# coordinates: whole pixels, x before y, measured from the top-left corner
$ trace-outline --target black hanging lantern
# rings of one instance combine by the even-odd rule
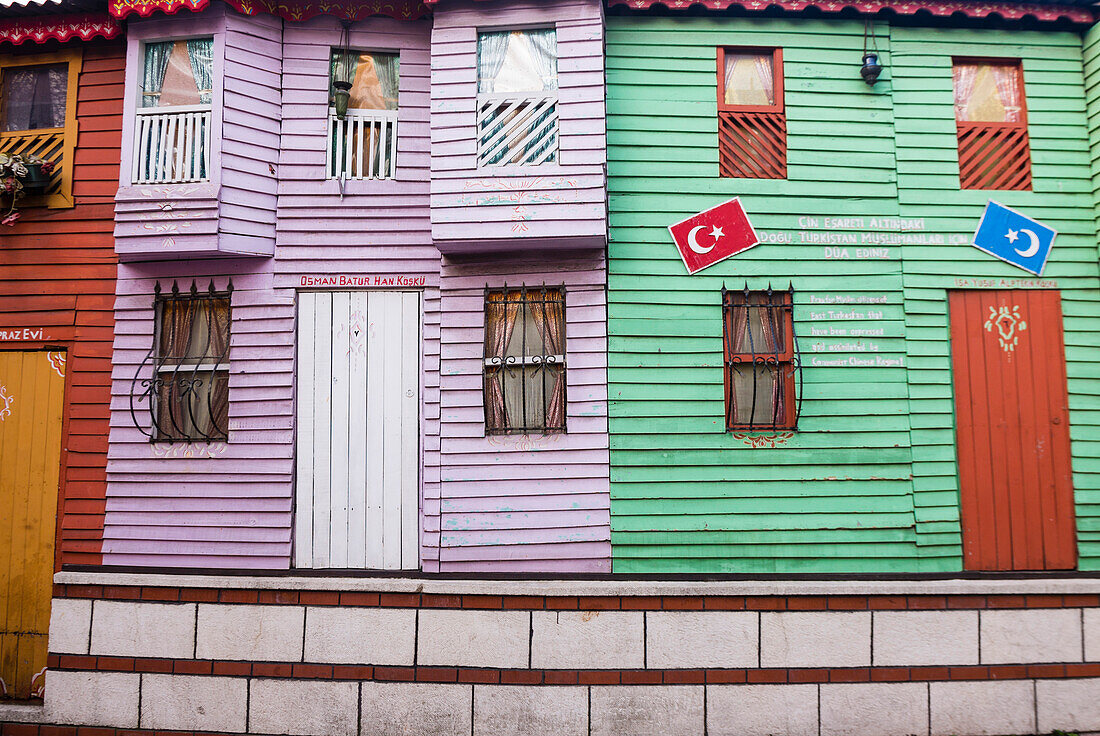
[[[350,25],[349,21],[343,21],[342,43],[336,54],[337,58],[333,65],[333,99],[336,117],[341,121],[346,119],[351,94],[352,78],[355,69],[354,56],[350,48]]]
[[[878,80],[884,69],[879,60],[879,52],[877,48],[877,40],[875,36],[872,21],[868,18],[865,22],[865,33],[864,31],[862,65],[860,69],[860,74],[864,82],[869,86],[873,86]]]
[[[866,84],[873,86],[877,81],[883,70],[883,68],[878,59],[878,53],[865,53],[863,57],[863,64],[860,70],[860,74]]]

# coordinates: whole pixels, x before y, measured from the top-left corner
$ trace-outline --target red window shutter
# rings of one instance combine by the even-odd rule
[[[1031,190],[1032,184],[1028,134],[1026,128],[1001,124],[963,123],[958,122],[958,151],[961,189],[1014,190]]]
[[[743,112],[721,111],[719,115],[719,158],[720,176],[738,178],[786,179],[787,173],[786,121],[784,112]]]

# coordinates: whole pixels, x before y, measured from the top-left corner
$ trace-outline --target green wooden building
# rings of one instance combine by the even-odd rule
[[[645,0],[611,0],[607,22],[607,105],[609,188],[609,368],[613,570],[624,573],[889,573],[1100,568],[1100,289],[1097,230],[1100,141],[1100,36],[1086,7],[992,3],[832,4],[809,15],[770,8],[765,15],[726,0],[673,9]],[[738,196],[760,244],[690,274],[668,227]],[[1011,209],[1012,221],[994,234],[1000,241],[985,251],[971,244],[990,199]],[[1033,253],[1042,225],[1057,231],[1044,268],[1007,263]],[[700,252],[723,250],[709,222],[688,232]]]

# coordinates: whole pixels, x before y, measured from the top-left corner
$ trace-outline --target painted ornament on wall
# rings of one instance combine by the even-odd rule
[[[669,226],[669,230],[690,275],[759,244],[760,240],[738,198],[735,198]]]
[[[987,205],[973,240],[973,246],[1008,263],[1038,276],[1042,274],[1056,235],[1055,230],[1010,208],[991,200]]]
[[[1027,322],[1022,318],[1019,305],[1014,305],[1011,309],[1006,305],[1002,305],[999,309],[989,306],[989,316],[984,325],[987,332],[996,333],[1001,349],[1008,353],[1013,352],[1019,343],[1020,333],[1027,329]]]

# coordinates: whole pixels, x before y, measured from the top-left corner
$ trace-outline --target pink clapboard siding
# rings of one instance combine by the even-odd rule
[[[463,263],[444,263],[441,285],[441,493],[440,571],[610,572],[609,475],[606,375],[606,329],[605,266],[602,251],[589,251],[586,255],[511,256]],[[484,436],[482,386],[485,286],[497,286],[564,287],[566,291],[566,321],[567,433],[544,436]]]
[[[598,0],[466,0],[437,6],[432,35],[432,234],[441,250],[486,250],[494,245],[502,250],[515,246],[517,240],[553,250],[568,247],[601,247],[606,241],[606,199],[604,166],[606,149],[602,3]],[[558,51],[559,162],[537,166],[477,168],[476,110],[477,86],[477,31],[532,27],[556,27]]]
[[[329,53],[340,41],[340,25],[324,16],[302,24],[285,23],[279,60],[267,57],[268,42],[259,44],[251,60],[244,45],[237,66],[245,77],[254,65],[282,79],[279,148],[262,154],[278,173],[275,259],[168,261],[126,264],[120,274],[117,306],[120,322],[115,341],[114,391],[104,552],[104,564],[228,568],[287,568],[291,561],[293,488],[295,292],[304,277],[339,275],[423,279],[425,298],[425,376],[423,438],[427,459],[437,447],[438,297],[439,254],[431,242],[428,209],[428,149],[429,21],[405,22],[376,17],[352,24],[353,46],[401,52],[398,171],[397,180],[346,182],[342,201],[335,181],[324,180]],[[187,445],[154,446],[132,426],[128,398],[135,371],[151,345],[153,330],[153,285],[158,278],[166,289],[175,277],[185,289],[194,276],[204,288],[212,275],[218,288],[233,280],[230,398],[230,442],[192,446],[193,457],[161,457],[166,452],[187,455]],[[225,152],[222,189],[247,190],[253,178],[228,166],[232,157]],[[204,17],[181,14],[159,22],[173,22],[167,33],[184,37]],[[246,89],[251,82],[226,79],[226,89]],[[439,494],[426,472],[423,492]],[[279,20],[265,39],[279,38]],[[266,99],[281,100],[277,88]]]
[[[274,258],[128,261],[119,270],[104,564],[212,568],[287,568],[292,564],[296,292],[302,289],[418,288],[424,293],[421,431],[421,563],[424,571],[610,571],[609,531],[604,220],[599,218],[599,243],[584,252],[562,248],[516,254],[530,242],[511,228],[467,226],[469,236],[495,233],[510,240],[512,253],[442,259],[430,219],[433,59],[451,47],[431,48],[432,18],[407,23],[377,16],[352,24],[350,43],[354,48],[400,52],[397,175],[395,180],[351,180],[343,184],[325,178],[329,54],[342,38],[339,22],[324,16],[302,23],[279,23],[258,15],[258,43],[226,31],[225,71],[241,77],[225,80],[225,148],[218,156],[223,198],[262,209],[269,197],[256,179],[268,165],[275,170]],[[128,399],[137,367],[153,343],[153,283],[206,286],[212,276],[218,289],[233,281],[230,363],[230,441],[209,446],[153,445],[132,426]],[[542,438],[484,437],[481,402],[484,285],[544,283],[567,288],[568,434]],[[509,15],[509,22],[543,23],[546,8],[577,24],[578,0],[514,5],[527,10]],[[134,20],[131,29],[155,22],[160,37],[194,35],[208,14],[181,14],[152,21]],[[249,216],[221,202],[216,227],[233,228]],[[585,32],[600,53],[599,4],[583,5],[596,24]],[[572,235],[538,230],[538,237],[553,245],[580,244]],[[317,286],[316,277],[346,277],[347,285]],[[456,4],[466,23],[481,23],[484,17]],[[277,151],[266,134],[271,120],[279,121]],[[167,203],[182,204],[187,194],[168,191]],[[256,150],[250,150],[249,125],[258,126]],[[601,166],[597,168],[600,209],[604,198]],[[479,13],[499,6],[495,2],[478,3]],[[591,52],[590,44],[578,43],[567,47]],[[264,104],[253,105],[247,94],[262,96]],[[563,127],[562,152],[571,145]]]

